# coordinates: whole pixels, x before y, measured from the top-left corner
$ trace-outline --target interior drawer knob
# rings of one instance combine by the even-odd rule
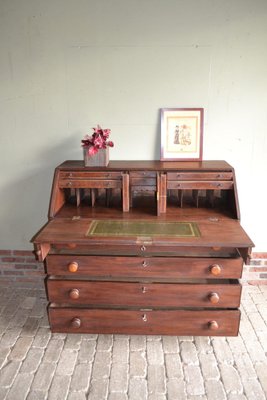
[[[80,328],[81,324],[81,319],[76,317],[72,319],[71,324],[72,327],[77,329]]]
[[[211,265],[210,270],[211,274],[215,276],[217,276],[221,274],[221,269],[220,265],[216,264],[212,264],[214,265]]]
[[[78,299],[80,295],[80,293],[78,289],[72,289],[71,291],[70,289],[69,296],[70,298],[74,300]]]
[[[77,272],[78,268],[78,263],[74,261],[68,264],[68,268],[69,272],[73,272],[71,273]]]
[[[142,288],[142,293],[146,293],[147,291],[147,289],[144,285]]]
[[[220,298],[218,294],[219,293],[213,292],[209,294],[209,299],[212,304],[217,304],[219,302]]]
[[[218,323],[216,322],[218,321],[212,320],[214,321],[210,321],[208,324],[209,329],[212,330],[217,330],[219,327]]]
[[[146,251],[146,248],[143,244],[141,247],[141,251]]]

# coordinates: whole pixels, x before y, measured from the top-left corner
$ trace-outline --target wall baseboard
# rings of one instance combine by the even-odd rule
[[[42,287],[45,276],[43,263],[36,261],[35,257],[32,251],[24,250],[0,250],[0,286],[7,286],[12,285],[20,287]],[[243,284],[258,285],[267,285],[267,252],[261,253],[252,253],[250,263],[249,265],[244,266],[243,274],[241,280]]]

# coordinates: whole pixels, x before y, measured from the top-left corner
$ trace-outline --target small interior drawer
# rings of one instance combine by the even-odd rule
[[[133,178],[156,178],[157,174],[155,171],[133,171],[131,172],[130,173],[130,179]]]
[[[232,180],[233,176],[232,172],[182,172],[176,171],[178,172],[167,172],[167,180],[218,180]]]
[[[154,178],[131,178],[130,181],[130,186],[152,186],[156,187],[156,179]]]
[[[122,186],[122,181],[120,180],[106,179],[71,179],[67,180],[64,179],[59,181],[59,187],[62,188],[121,188]]]
[[[188,189],[195,190],[199,189],[216,190],[228,190],[233,188],[233,182],[231,181],[190,181],[168,180],[167,183],[167,189]]]
[[[94,171],[78,172],[72,171],[70,172],[60,172],[59,179],[74,179],[72,178],[83,179],[91,178],[98,179],[121,179],[123,173],[119,172],[109,171],[102,172],[104,171],[98,172],[100,171]]]

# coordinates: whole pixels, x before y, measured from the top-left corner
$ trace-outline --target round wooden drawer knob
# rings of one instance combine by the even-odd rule
[[[72,262],[68,264],[68,268],[69,272],[73,273],[76,272],[77,272],[78,268],[78,263],[74,261],[75,262]]]
[[[217,276],[221,274],[221,269],[220,265],[216,264],[212,264],[214,265],[211,265],[210,270],[211,274],[215,276]]]
[[[216,322],[218,321],[213,320],[215,321],[210,321],[208,324],[210,330],[217,330],[219,327],[218,323]]]
[[[220,298],[218,294],[214,292],[209,294],[209,299],[212,304],[215,304],[219,302]]]
[[[69,293],[69,297],[74,300],[78,299],[80,295],[80,294],[78,289],[72,289]]]
[[[74,318],[73,318],[71,322],[71,325],[72,327],[77,329],[80,328],[81,324],[81,322],[80,318],[76,318],[78,317]]]

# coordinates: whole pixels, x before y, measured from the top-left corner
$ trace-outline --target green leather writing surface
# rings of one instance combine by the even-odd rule
[[[164,237],[199,237],[200,233],[197,224],[193,222],[152,222],[148,221],[114,220],[93,220],[86,235],[89,236],[125,236]]]

